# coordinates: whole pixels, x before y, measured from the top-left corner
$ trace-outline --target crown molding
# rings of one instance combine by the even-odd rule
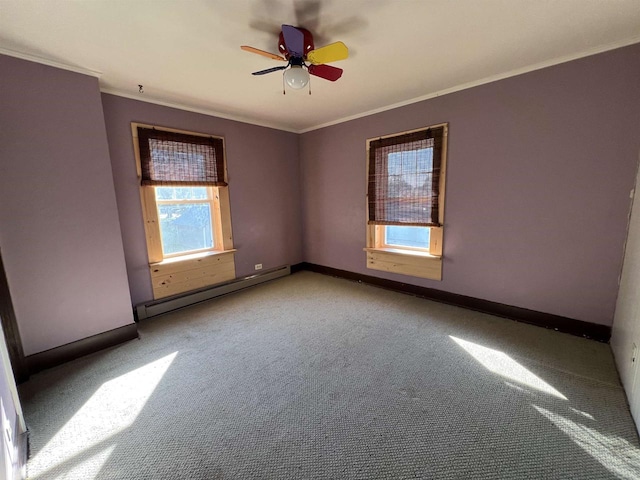
[[[438,91],[364,112],[303,129],[296,132],[301,134],[365,117],[390,110],[420,102],[441,96],[512,77],[579,59],[605,52],[632,45],[640,42],[640,35],[625,40],[599,46],[577,53],[556,58],[503,73],[491,76],[478,80],[461,84],[450,88]]]
[[[41,64],[65,70],[98,78],[98,79],[102,76],[102,72],[81,67],[70,65],[50,59],[34,55],[16,51],[0,47],[0,54],[9,56]]]
[[[263,122],[246,117],[226,113],[204,108],[199,108],[184,104],[169,102],[152,97],[144,96],[146,94],[133,94],[116,89],[106,88],[101,88],[100,92],[143,102],[190,112],[197,113],[224,119],[274,129],[291,133],[301,133],[300,131],[273,123]]]
[[[463,83],[455,86],[356,114],[340,118],[324,123],[301,129],[284,126],[280,124],[260,121],[239,115],[235,115],[210,109],[193,107],[189,105],[165,101],[155,98],[143,97],[116,89],[106,88],[100,88],[101,92],[135,100],[206,115],[292,133],[301,134],[355,120],[445,95],[505,79],[549,67],[635,44],[640,43],[640,34],[628,39],[591,48],[578,53],[559,57],[542,62],[470,82]],[[98,78],[102,77],[102,72],[66,64],[49,59],[0,47],[0,54],[14,57]]]

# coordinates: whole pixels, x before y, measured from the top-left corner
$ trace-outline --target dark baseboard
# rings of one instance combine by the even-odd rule
[[[355,281],[448,304],[498,316],[579,336],[607,343],[611,335],[611,327],[570,318],[541,312],[448,292],[356,273],[315,264],[305,262],[296,265],[296,269],[292,266],[291,272],[305,270]]]
[[[310,265],[304,262],[302,263],[301,263],[290,265],[290,268],[291,274],[304,270],[308,270],[309,269],[305,266]]]
[[[136,322],[128,325],[73,342],[25,357],[30,374],[34,374],[40,371],[60,365],[64,363],[100,350],[111,347],[130,340],[138,338],[137,326]]]

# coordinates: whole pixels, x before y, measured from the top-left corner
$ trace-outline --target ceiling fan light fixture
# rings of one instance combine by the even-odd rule
[[[308,84],[309,80],[309,74],[306,69],[299,65],[292,65],[290,69],[286,70],[284,73],[284,78],[286,83],[290,88],[295,89],[302,89]]]

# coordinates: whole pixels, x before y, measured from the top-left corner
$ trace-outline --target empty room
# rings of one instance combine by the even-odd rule
[[[640,479],[640,207],[636,201],[640,153],[640,3],[636,0],[349,0],[0,0],[0,299],[2,376],[0,382],[0,478],[9,480],[284,479]]]

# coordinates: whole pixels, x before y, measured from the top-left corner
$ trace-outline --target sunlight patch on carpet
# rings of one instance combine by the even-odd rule
[[[629,480],[637,480],[640,476],[640,450],[629,442],[617,436],[605,434],[558,414],[536,405],[532,405],[535,409],[569,437],[588,454],[610,471],[622,479]]]
[[[35,478],[63,464],[68,463],[68,474],[74,468],[86,462],[75,458],[130,426],[138,416],[179,352],[175,352],[104,383],[98,389],[78,411],[29,462],[29,477]],[[107,460],[112,448],[102,448],[98,454],[100,464]],[[88,480],[94,476],[83,476]],[[108,453],[105,457],[104,452]]]
[[[564,400],[568,400],[565,396],[549,384],[501,351],[496,350],[452,336],[448,336],[482,365],[490,371],[531,388],[538,390]]]
[[[55,473],[49,470],[43,471],[36,475],[30,474],[28,480],[64,480],[72,478],[95,479],[99,473],[102,467],[109,458],[111,454],[116,447],[115,443],[106,448],[88,457],[86,457],[78,463],[74,463],[63,469],[63,472]]]

